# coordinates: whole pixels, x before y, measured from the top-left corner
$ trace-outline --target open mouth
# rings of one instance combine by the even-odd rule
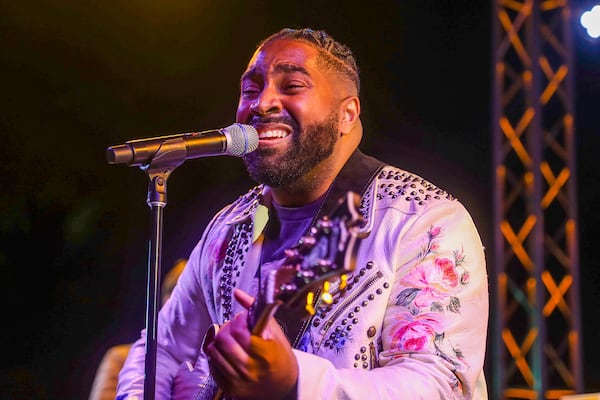
[[[275,129],[271,130],[259,131],[259,139],[267,139],[280,138],[284,138],[288,136],[289,134],[287,131],[279,129]]]
[[[284,124],[272,124],[259,124],[255,125],[260,140],[267,140],[282,139],[288,137],[291,133],[290,127]]]

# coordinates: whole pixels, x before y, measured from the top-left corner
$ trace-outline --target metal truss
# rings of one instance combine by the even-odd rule
[[[574,98],[571,35],[571,17],[568,1],[512,0],[493,0],[494,27],[493,48],[494,78],[492,116],[494,187],[494,288],[495,298],[492,325],[492,374],[489,378],[491,399],[557,399],[564,395],[580,392],[583,388],[581,350],[578,259],[578,235],[574,135]]]

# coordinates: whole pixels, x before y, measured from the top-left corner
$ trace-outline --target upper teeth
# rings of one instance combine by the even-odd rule
[[[287,136],[287,132],[283,130],[271,130],[267,131],[264,131],[259,133],[259,138],[263,139],[264,138],[282,138]]]

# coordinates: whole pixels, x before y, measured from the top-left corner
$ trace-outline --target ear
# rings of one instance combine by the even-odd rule
[[[357,122],[358,122],[360,114],[360,100],[355,96],[349,96],[342,101],[340,105],[339,111],[339,130],[342,135],[345,135],[351,132]]]

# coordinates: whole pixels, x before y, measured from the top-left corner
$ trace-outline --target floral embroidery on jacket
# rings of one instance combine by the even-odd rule
[[[458,295],[463,287],[469,283],[469,274],[463,267],[465,256],[462,249],[453,251],[451,258],[439,254],[440,247],[439,239],[443,232],[443,228],[431,226],[427,234],[426,242],[418,255],[418,263],[401,281],[407,288],[401,291],[396,298],[396,305],[406,307],[407,311],[398,315],[396,324],[397,328],[393,329],[392,346],[407,352],[432,352],[456,364],[458,360],[462,358],[462,353],[451,345],[453,356],[446,355],[441,349],[449,347],[443,345],[446,341],[443,315],[446,311],[459,314],[461,305]]]
[[[435,351],[432,338],[435,338],[437,332],[441,331],[442,326],[437,313],[431,312],[427,312],[416,315],[412,315],[412,313],[406,313],[399,316],[399,319],[403,321],[401,328],[396,331],[392,338],[392,342],[395,346],[403,349],[407,351]]]

